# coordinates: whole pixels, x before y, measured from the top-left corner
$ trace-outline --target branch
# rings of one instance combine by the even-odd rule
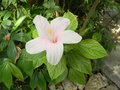
[[[80,29],[79,33],[81,33],[86,27],[90,18],[91,18],[92,14],[94,13],[97,6],[100,2],[100,0],[95,0],[95,1],[90,9],[84,22],[81,29]]]

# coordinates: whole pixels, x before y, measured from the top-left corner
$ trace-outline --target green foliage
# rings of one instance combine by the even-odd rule
[[[97,41],[91,39],[87,39],[82,41],[77,45],[77,47],[75,48],[79,49],[79,50],[83,56],[85,56],[87,58],[92,59],[96,59],[101,58],[107,56],[107,52],[105,50]]]
[[[72,13],[71,12],[67,12],[65,13],[64,13],[63,17],[68,18],[70,20],[70,24],[67,28],[67,30],[74,30],[75,31],[77,29],[78,25],[77,17]]]
[[[102,26],[98,24],[99,22],[99,15],[104,15],[104,9],[109,7],[110,8],[117,7],[117,8],[120,13],[120,4],[116,2],[110,2],[110,0],[101,0],[100,4],[98,6],[92,16],[88,22],[87,26],[83,31],[81,34],[83,40],[79,43],[75,45],[64,45],[64,53],[62,58],[59,63],[60,64],[54,65],[49,64],[47,60],[46,59],[46,54],[44,51],[40,53],[36,54],[30,54],[26,52],[25,47],[26,42],[34,38],[38,37],[38,33],[33,22],[33,18],[37,15],[41,15],[45,17],[50,21],[56,17],[60,16],[61,17],[67,18],[70,20],[70,24],[66,29],[67,31],[67,29],[75,31],[79,33],[86,17],[90,9],[94,2],[94,0],[38,0],[1,0],[0,3],[0,89],[6,90],[5,86],[6,87],[12,90],[16,90],[21,89],[19,90],[33,89],[33,90],[39,87],[43,90],[46,90],[47,85],[50,84],[57,84],[66,78],[76,83],[83,84],[87,83],[86,82],[86,76],[91,75],[92,75],[94,69],[100,69],[102,61],[98,60],[107,55],[107,51],[111,51],[115,46],[112,40],[113,40],[111,36],[109,35],[109,31]],[[92,64],[91,59],[98,59],[94,66],[93,70],[91,64]],[[19,47],[19,51],[17,47]]]
[[[68,70],[66,69],[60,76],[50,82],[53,84],[57,84],[62,81],[66,78],[68,74]]]
[[[44,62],[46,60],[45,53],[45,52],[40,53],[31,55],[32,54],[27,53],[25,49],[21,51],[23,52],[22,53],[21,60],[28,61],[32,61],[33,63],[34,68],[40,67]]]
[[[48,72],[50,76],[50,77],[52,80],[55,79],[61,75],[66,69],[66,59],[63,57],[60,62],[56,65],[52,65],[47,62],[46,63],[46,67],[47,65]]]
[[[37,30],[34,30],[32,33],[32,37],[34,38],[38,37],[38,33]]]
[[[92,37],[92,39],[93,39],[99,42],[102,40],[102,34],[100,33],[94,33]]]
[[[70,68],[68,76],[68,79],[76,83],[83,84],[87,83],[86,82],[86,80],[84,74],[76,70]]]
[[[81,36],[85,36],[88,32],[89,34],[90,29],[90,28],[91,27],[87,28],[81,33]]]
[[[19,68],[17,68],[14,64],[10,63],[9,62],[9,66],[13,75],[17,78],[21,79],[19,80],[24,80],[23,76]]]
[[[20,26],[21,23],[25,20],[26,16],[23,16],[21,17],[16,21],[14,25],[13,30],[15,30],[19,27],[17,26]]]
[[[30,81],[30,87],[34,90],[35,87],[37,86],[41,88],[43,89],[41,90],[46,90],[46,82],[43,75],[41,71],[38,72],[37,70],[36,73],[35,71]]]
[[[6,46],[7,46],[8,42],[9,41],[2,40],[0,44],[0,52],[3,51]]]
[[[5,59],[4,57],[3,62],[4,63],[0,64],[0,73],[1,71],[0,76],[0,82],[3,82],[6,86],[9,90],[12,85],[12,75],[21,80],[24,80],[23,76],[19,68],[10,62],[9,63],[10,60],[6,58]]]
[[[26,34],[22,32],[18,33],[13,33],[12,38],[14,40],[22,42],[26,42],[27,41],[26,38]]]
[[[74,69],[79,71],[80,72],[88,74],[92,74],[92,72],[91,61],[88,59],[82,56],[80,52],[77,50],[72,50],[66,55],[68,55],[67,59],[68,63],[69,66]]]
[[[12,74],[10,70],[9,65],[8,63],[3,63],[5,64],[0,65],[0,73],[1,71],[0,76],[0,82],[3,82],[6,86],[6,87],[10,89],[10,88],[12,85]]]
[[[4,16],[3,19],[4,20],[6,20],[11,16],[12,12],[8,11],[7,11]]]
[[[13,40],[10,40],[8,45],[7,52],[8,57],[14,62],[15,58],[17,55],[17,51],[14,43]]]
[[[20,59],[18,63],[18,67],[20,67],[23,71],[25,73],[29,76],[32,77],[33,72],[34,68],[33,63],[32,61],[28,61],[22,60]]]

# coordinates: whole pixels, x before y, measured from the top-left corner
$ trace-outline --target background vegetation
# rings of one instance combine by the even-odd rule
[[[86,80],[87,74],[92,75],[92,67],[96,66],[98,67],[94,70],[99,72],[99,66],[101,62],[100,63],[102,57],[106,56],[106,51],[105,53],[104,47],[109,53],[115,46],[112,36],[109,35],[110,31],[108,28],[104,27],[100,24],[99,16],[103,16],[105,13],[105,9],[108,8],[117,8],[120,13],[120,4],[117,2],[110,0],[0,0],[0,90],[7,90],[5,89],[17,90],[21,88],[24,90],[25,89],[32,89],[40,87],[44,90],[46,90],[47,85],[50,84],[56,84],[67,78],[74,82],[76,82],[80,84],[85,84]],[[40,53],[42,54],[31,55],[26,52],[24,48],[25,48],[25,43],[33,38],[37,38],[37,32],[35,27],[33,24],[33,18],[37,15],[41,15],[45,17],[49,20],[51,20],[59,16],[63,16],[64,17],[69,18],[72,24],[68,27],[71,29],[79,33],[83,37],[83,41],[77,45],[65,45],[65,54],[62,59],[59,65],[55,66],[52,66],[47,63],[44,56],[45,56],[45,52]],[[99,57],[99,62],[94,65],[93,60],[91,66],[91,61],[88,59],[98,59]],[[88,52],[86,49],[84,48],[88,48]],[[79,81],[78,77],[80,77]],[[80,61],[77,60],[80,59]],[[101,53],[99,52],[102,51]]]

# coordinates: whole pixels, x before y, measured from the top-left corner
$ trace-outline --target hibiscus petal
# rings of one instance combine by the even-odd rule
[[[43,39],[42,40],[39,36],[38,38],[36,38],[27,42],[25,47],[27,52],[31,54],[34,54],[39,53],[45,50],[45,45]]]
[[[63,44],[62,43],[59,43],[50,45],[49,46],[47,49],[47,59],[50,64],[54,65],[58,64],[61,58],[62,58],[63,52]]]
[[[72,44],[80,42],[82,38],[79,34],[71,30],[68,30],[64,31],[64,32],[62,36],[62,42],[66,44]]]
[[[35,16],[35,17],[33,21],[34,25],[35,23],[36,28],[38,31],[39,36],[44,36],[46,33],[48,27],[50,27],[50,25],[46,18],[40,15],[39,15]]]
[[[58,31],[63,30],[68,27],[69,23],[70,25],[70,20],[66,18],[60,17],[56,18],[51,21],[51,26],[54,31]]]

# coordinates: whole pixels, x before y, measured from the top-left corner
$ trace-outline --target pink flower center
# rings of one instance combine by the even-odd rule
[[[51,28],[48,28],[47,30],[48,34],[48,38],[52,43],[56,43],[58,40],[57,41],[57,36],[55,36],[55,34]]]

